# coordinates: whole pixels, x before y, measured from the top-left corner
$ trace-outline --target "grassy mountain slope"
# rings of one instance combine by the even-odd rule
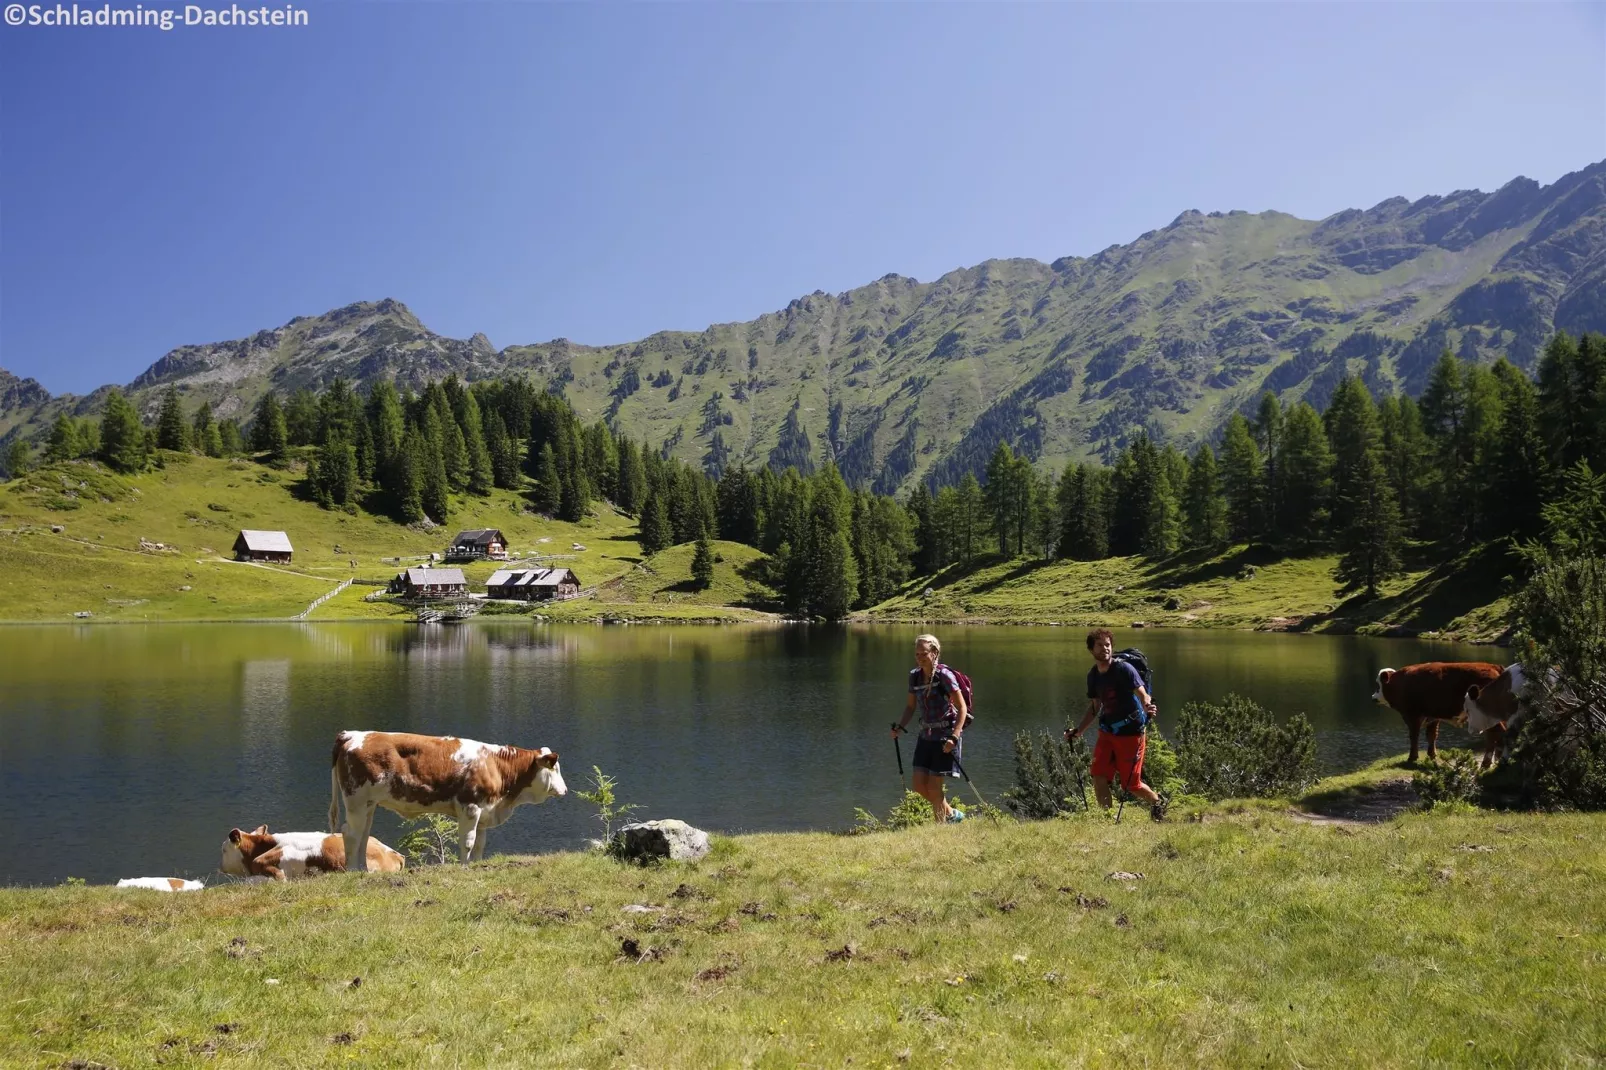
[[[264,390],[317,386],[338,375],[365,382],[384,377],[417,386],[432,377],[525,374],[567,394],[578,410],[689,461],[817,464],[833,458],[850,481],[890,493],[923,476],[946,480],[979,468],[1000,439],[1044,464],[1110,453],[1141,427],[1186,447],[1210,435],[1266,389],[1322,406],[1343,374],[1362,375],[1377,392],[1421,390],[1431,364],[1445,347],[1481,360],[1503,355],[1528,368],[1551,332],[1606,329],[1606,161],[1545,186],[1519,177],[1495,192],[1463,191],[1409,202],[1399,197],[1313,223],[1278,212],[1184,212],[1169,225],[1087,258],[992,260],[925,283],[895,275],[835,296],[818,291],[749,322],[715,324],[701,332],[663,332],[630,344],[594,347],[559,340],[496,350],[480,334],[465,342],[436,336],[395,300],[356,304],[241,340],[174,350],[129,384],[141,409],[153,416],[161,389],[176,384],[192,405],[208,399],[222,415],[244,415]],[[93,412],[101,396],[49,398],[10,376],[0,383],[0,435],[37,434],[57,411]]]
[[[51,465],[0,487],[0,553],[8,566],[0,572],[0,620],[71,621],[76,611],[91,611],[93,621],[212,620],[291,617],[348,578],[383,580],[439,551],[460,528],[500,527],[515,552],[571,567],[588,587],[617,578],[640,560],[633,521],[598,503],[592,516],[575,525],[529,513],[522,498],[502,490],[487,498],[454,497],[451,525],[426,532],[360,508],[356,515],[324,510],[300,496],[301,473],[270,468],[247,461],[163,453],[164,467],[132,477],[120,477],[91,462]],[[291,565],[253,565],[229,560],[239,528],[286,530],[296,551]],[[396,607],[361,602],[376,587],[355,585],[313,613],[313,618],[398,615]],[[463,567],[471,585],[483,581],[496,566],[482,562]],[[141,548],[141,540],[167,549]]]

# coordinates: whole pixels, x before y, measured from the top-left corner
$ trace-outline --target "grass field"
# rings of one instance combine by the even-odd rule
[[[717,1066],[1597,1066],[1606,1060],[1606,860],[1603,815],[1409,814],[1378,824],[1312,824],[1271,803],[1219,805],[1164,824],[1086,816],[1032,824],[973,822],[851,838],[821,833],[718,838],[707,860],[642,869],[586,854],[502,858],[391,875],[335,875],[295,885],[226,885],[188,896],[77,887],[0,891],[0,1063],[7,1065],[188,1065]],[[1346,793],[1379,770],[1337,785]]]
[[[869,620],[1130,625],[1138,620],[1151,627],[1219,627],[1439,636],[1445,638],[1492,640],[1506,629],[1504,561],[1497,550],[1481,550],[1444,566],[1416,569],[1386,586],[1379,600],[1345,599],[1335,593],[1332,556],[1279,559],[1242,546],[1217,555],[1180,555],[1157,562],[1135,556],[1095,562],[979,559],[968,569],[954,565],[933,577],[911,581],[898,595],[859,616]]]
[[[91,611],[94,621],[252,619],[294,616],[346,578],[387,579],[404,566],[420,564],[463,528],[497,527],[507,535],[512,551],[573,568],[587,587],[621,576],[640,559],[634,521],[599,503],[587,519],[574,525],[530,513],[520,496],[500,490],[487,497],[455,496],[449,525],[428,530],[403,525],[361,508],[355,515],[322,509],[299,495],[300,471],[166,452],[163,468],[125,478],[85,461],[49,466],[0,487],[0,550],[10,567],[0,572],[0,618],[25,621],[71,621],[76,611]],[[240,528],[286,530],[296,550],[292,565],[266,567],[232,562],[230,549]],[[406,612],[394,606],[365,604],[361,597],[377,588],[355,585],[314,612],[313,619],[399,616]],[[472,588],[497,567],[489,562],[463,567]],[[168,549],[141,551],[141,539]]]

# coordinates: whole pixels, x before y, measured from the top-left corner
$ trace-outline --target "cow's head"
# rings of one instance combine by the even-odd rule
[[[1482,711],[1477,702],[1479,697],[1483,690],[1483,686],[1479,684],[1473,684],[1468,687],[1464,697],[1462,711],[1462,721],[1472,718],[1484,716]]]
[[[1389,668],[1384,668],[1377,673],[1376,680],[1376,689],[1372,697],[1374,702],[1384,705],[1388,705],[1384,690],[1390,680],[1396,674],[1396,670]]]
[[[536,774],[531,783],[531,788],[542,797],[548,796],[563,797],[568,791],[559,766],[559,754],[543,746],[538,753],[536,760]]]
[[[219,868],[222,872],[242,877],[251,875],[246,865],[246,860],[254,858],[264,850],[269,849],[273,842],[265,823],[249,833],[236,828],[231,829],[222,845],[221,859]]]

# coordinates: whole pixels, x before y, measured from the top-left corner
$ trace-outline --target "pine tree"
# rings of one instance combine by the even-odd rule
[[[1219,465],[1228,508],[1229,538],[1235,543],[1251,543],[1264,537],[1263,509],[1264,477],[1262,460],[1248,423],[1240,414],[1235,413],[1229,420],[1220,450]]]
[[[203,401],[196,413],[193,423],[191,440],[195,448],[210,457],[222,457],[224,450],[221,432],[213,416],[210,403]]]
[[[110,468],[126,474],[137,472],[145,467],[147,455],[145,431],[135,410],[118,389],[113,388],[108,395],[101,422],[99,459]]]
[[[562,499],[562,483],[556,460],[556,455],[551,444],[544,444],[540,448],[535,476],[536,486],[534,493],[534,503],[537,511],[548,516],[554,516],[558,513]]]
[[[286,419],[274,393],[269,391],[258,401],[252,426],[250,446],[253,451],[266,454],[267,461],[275,462],[283,460],[287,454],[289,443]]]
[[[388,488],[394,500],[397,515],[405,523],[411,524],[425,519],[423,496],[425,457],[429,446],[417,425],[406,427],[403,437],[394,454],[391,463],[392,483]]]
[[[641,452],[635,443],[627,439],[618,445],[618,474],[616,482],[618,489],[617,506],[627,514],[634,515],[642,508],[647,494],[645,469]]]
[[[707,590],[712,584],[714,576],[714,557],[708,533],[704,530],[696,540],[691,570],[694,586],[700,590]]]
[[[501,415],[492,409],[485,416],[485,441],[490,463],[493,485],[505,489],[518,489],[520,482],[519,460],[514,439],[508,432]]]
[[[1285,414],[1275,393],[1268,391],[1262,395],[1253,428],[1253,432],[1262,460],[1263,471],[1262,506],[1262,521],[1266,537],[1273,540],[1281,538],[1285,533],[1280,515],[1281,497],[1283,486],[1281,467]]]
[[[926,575],[933,573],[940,567],[941,556],[940,551],[941,542],[940,535],[935,526],[935,502],[926,484],[922,480],[912,489],[906,509],[913,522],[914,553],[913,568],[917,574]]]
[[[695,473],[686,466],[674,461],[667,502],[673,533],[674,543],[679,544],[694,540],[704,525],[697,493]]]
[[[222,456],[233,457],[245,452],[245,439],[239,424],[236,420],[231,418],[221,421],[218,425],[219,434],[222,444]]]
[[[81,451],[81,441],[76,423],[72,418],[63,413],[58,415],[52,426],[45,453],[45,462],[52,463],[71,460],[79,456]]]
[[[672,544],[673,534],[663,496],[658,490],[649,491],[641,515],[638,538],[643,555],[650,556],[658,553]]]
[[[589,510],[591,490],[584,462],[583,452],[578,425],[573,423],[560,435],[560,448],[557,452],[560,483],[560,498],[558,514],[565,521],[576,522],[584,518]],[[696,536],[694,530],[687,538]]]
[[[1222,493],[1213,450],[1208,443],[1200,446],[1190,464],[1183,500],[1183,544],[1190,549],[1216,549],[1225,543],[1227,534],[1226,503]]]
[[[1057,497],[1058,488],[1057,481],[1051,471],[1033,476],[1034,483],[1031,526],[1033,546],[1044,561],[1051,560],[1055,557],[1059,540],[1061,523]]]
[[[481,411],[472,392],[463,391],[462,395],[460,419],[467,452],[468,469],[467,488],[471,494],[487,496],[496,484],[491,455],[486,439]]]
[[[1007,557],[1011,556],[1012,538],[1015,529],[1016,489],[1015,459],[1009,445],[999,441],[986,467],[985,502],[998,542],[998,554]]]
[[[1428,499],[1427,481],[1430,447],[1422,424],[1419,407],[1410,397],[1390,397],[1385,399],[1380,408],[1380,423],[1386,473],[1396,498],[1406,530],[1419,539],[1428,537],[1427,527],[1434,507]]]
[[[953,543],[955,559],[968,565],[978,551],[980,542],[986,533],[985,499],[980,485],[973,474],[967,473],[961,481],[956,491],[955,527]]]
[[[320,411],[317,397],[310,389],[303,387],[293,393],[284,411],[284,418],[289,444],[297,446],[314,445],[319,439]]]
[[[407,429],[400,399],[393,384],[387,380],[378,380],[371,386],[366,406],[366,418],[373,441],[375,470],[383,482],[386,473],[402,450]]]
[[[31,469],[32,453],[31,448],[26,441],[19,438],[9,443],[0,457],[0,470],[3,470],[4,478],[14,480],[27,473]]]
[[[1327,542],[1330,511],[1332,454],[1321,418],[1308,403],[1301,402],[1285,412],[1282,419],[1280,440],[1281,530],[1283,540],[1296,548],[1307,549],[1323,545]]]
[[[424,411],[422,434],[424,449],[421,457],[420,494],[424,512],[437,524],[445,523],[449,510],[449,494],[450,484],[445,461],[446,432],[437,407],[428,405]]]
[[[612,435],[605,423],[599,421],[586,428],[583,437],[584,456],[588,481],[593,493],[606,500],[616,501],[618,493],[618,450]]]
[[[188,451],[190,444],[189,428],[185,420],[183,409],[176,387],[170,386],[164,393],[157,421],[157,448],[182,452]]]
[[[340,429],[335,427],[324,445],[318,448],[315,463],[309,462],[308,478],[312,484],[316,500],[326,509],[342,509],[354,506],[356,501],[357,477],[355,450],[341,435]]]
[[[1485,533],[1491,538],[1508,537],[1522,542],[1539,536],[1546,489],[1552,485],[1548,451],[1540,424],[1539,396],[1532,382],[1517,368],[1503,358],[1492,369],[1501,394],[1501,419],[1491,448],[1483,490],[1486,497],[1483,515],[1492,521]]]
[[[717,526],[721,538],[757,547],[759,538],[759,507],[754,479],[744,466],[739,465],[726,470],[718,481],[716,491]]]
[[[1380,584],[1400,571],[1401,530],[1399,514],[1392,487],[1386,477],[1376,407],[1362,382],[1346,377],[1340,384],[1328,411],[1328,420],[1334,455],[1333,502],[1339,526],[1337,537],[1340,558],[1334,573],[1342,594],[1364,589],[1368,597],[1375,597]]]
[[[803,609],[809,616],[837,621],[847,615],[857,595],[858,587],[857,567],[850,546],[848,492],[834,464],[828,463],[815,478],[810,498],[810,511],[802,557]]]

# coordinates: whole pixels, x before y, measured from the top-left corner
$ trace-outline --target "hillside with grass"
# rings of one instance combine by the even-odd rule
[[[153,420],[166,387],[177,387],[188,412],[209,401],[217,418],[246,419],[265,390],[319,389],[340,376],[360,386],[385,379],[416,388],[454,372],[465,381],[522,375],[566,396],[586,423],[604,418],[614,430],[692,464],[838,464],[848,482],[891,494],[924,479],[940,486],[981,470],[999,440],[1047,470],[1074,459],[1110,459],[1140,428],[1189,452],[1266,391],[1322,409],[1345,374],[1362,378],[1376,395],[1422,392],[1436,358],[1446,349],[1483,364],[1503,355],[1528,372],[1551,334],[1606,329],[1606,166],[1603,161],[1543,186],[1519,177],[1491,194],[1469,189],[1410,201],[1398,197],[1312,222],[1278,212],[1185,211],[1169,224],[1089,257],[992,260],[924,282],[894,274],[837,295],[817,291],[750,321],[714,324],[700,332],[666,331],[619,345],[587,346],[564,339],[496,348],[481,334],[465,341],[437,336],[399,301],[360,302],[231,341],[183,346],[158,359],[127,386],[143,418]],[[0,372],[0,442],[41,435],[58,413],[98,413],[106,393],[53,397],[39,384]]]
[[[973,821],[851,837],[821,833],[718,837],[705,860],[640,868],[593,853],[511,856],[383,874],[337,874],[293,884],[224,884],[177,896],[108,888],[0,889],[0,1025],[0,1061],[7,1065],[382,1064],[390,1066],[1026,1066],[1593,1066],[1605,1056],[1606,1010],[1597,992],[1606,953],[1606,824],[1601,815],[1437,811],[1358,821],[1302,812],[1303,800],[1204,805],[1164,824],[1083,814],[1034,823]],[[1318,786],[1306,799],[1353,798],[1376,771]]]
[[[0,575],[0,619],[45,622],[275,619],[293,617],[346,580],[360,581],[314,611],[310,619],[406,616],[405,607],[362,601],[402,568],[427,563],[461,528],[501,528],[521,563],[569,566],[588,588],[620,577],[640,559],[633,521],[601,502],[578,524],[553,520],[532,511],[525,497],[500,489],[485,497],[454,495],[449,525],[403,525],[359,505],[353,513],[323,509],[307,498],[301,461],[277,468],[241,458],[228,460],[163,450],[158,467],[132,476],[119,476],[93,461],[50,464],[0,487],[0,551],[9,566]],[[231,548],[240,528],[286,530],[296,551],[290,565],[233,562]],[[462,566],[472,590],[479,590],[497,564],[480,561]]]
[[[981,556],[969,567],[955,564],[932,576],[911,580],[892,598],[854,617],[868,621],[1206,627],[1438,638],[1475,642],[1505,641],[1511,565],[1501,547],[1484,547],[1436,565],[1424,549],[1401,577],[1386,583],[1377,599],[1335,594],[1334,556],[1285,557],[1242,545],[1219,553],[1180,554],[1156,560],[1138,556],[1086,561]]]

